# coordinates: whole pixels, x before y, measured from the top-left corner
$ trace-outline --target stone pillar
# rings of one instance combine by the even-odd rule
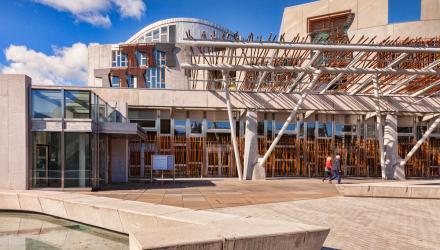
[[[85,152],[86,148],[85,143],[85,138],[86,134],[82,133],[79,133],[79,160],[78,164],[79,170],[78,168],[79,174],[79,187],[85,187],[86,185],[86,171],[85,173],[86,167],[86,157]]]
[[[257,123],[257,111],[247,111],[246,114],[245,137],[244,160],[244,170],[243,179],[248,180],[252,179],[254,165],[258,162],[258,149],[257,128],[258,124]]]
[[[387,179],[394,179],[394,174],[396,169],[395,169],[398,164],[399,159],[398,152],[398,147],[397,142],[398,144],[397,123],[397,116],[394,114],[387,114],[384,129],[384,147],[385,169]]]

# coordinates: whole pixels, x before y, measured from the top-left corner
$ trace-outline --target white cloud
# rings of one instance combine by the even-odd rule
[[[146,7],[143,1],[141,0],[112,0],[117,7],[118,5],[118,10],[122,17],[134,17],[138,19],[142,16],[146,9]]]
[[[46,5],[61,11],[69,12],[75,17],[76,21],[89,23],[95,26],[107,27],[111,26],[111,21],[108,14],[113,7],[117,7],[118,13],[123,17],[133,17],[139,19],[146,10],[146,6],[143,0],[34,0],[34,1],[44,5]]]
[[[3,65],[0,71],[5,74],[25,74],[31,77],[33,84],[54,85],[79,85],[87,83],[88,55],[88,49],[86,44],[80,43],[76,43],[69,47],[53,47],[53,55],[49,55],[30,49],[25,46],[11,45],[4,50],[5,56],[10,65]]]

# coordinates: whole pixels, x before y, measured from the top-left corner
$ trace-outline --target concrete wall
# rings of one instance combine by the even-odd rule
[[[110,150],[111,158],[111,173],[112,177],[111,182],[128,182],[128,140],[124,138],[119,138],[117,139],[111,139],[111,152]]]
[[[359,38],[363,35],[371,38],[376,36],[376,43],[390,36],[391,38],[404,37],[432,37],[440,35],[440,0],[422,0],[421,13],[421,21],[388,24],[388,0],[323,0],[305,4],[293,6],[285,8],[281,26],[280,33],[286,33],[285,37],[289,40],[297,34],[303,36],[307,36],[307,18],[342,11],[349,10],[356,15],[348,32],[350,36],[354,35]]]
[[[30,166],[30,152],[29,115],[29,96],[31,80],[28,76],[22,75],[0,75],[0,166],[0,188],[7,189],[28,189],[28,166]]]
[[[103,84],[103,80],[96,78],[94,74],[96,69],[107,69],[111,68],[112,60],[112,45],[90,45],[88,49],[88,86],[97,87],[103,87],[101,86],[108,87]]]
[[[125,103],[129,106],[162,107],[174,107],[208,109],[226,109],[224,92],[183,90],[143,89],[125,89],[97,88],[92,90],[106,101],[120,104]],[[339,113],[342,112],[370,112],[374,110],[374,101],[372,96],[321,95],[309,95],[302,106],[301,110],[315,110]],[[299,94],[286,94],[278,96],[275,100],[269,101],[276,94],[272,93],[231,92],[231,102],[233,107],[243,109],[258,107],[262,103],[269,102],[266,106],[266,110],[290,110],[300,97]],[[426,113],[435,112],[440,108],[440,98],[427,98],[422,101],[415,103],[416,98],[402,97],[383,97],[381,103],[381,110],[386,111],[400,111]],[[127,111],[122,110],[123,114]]]

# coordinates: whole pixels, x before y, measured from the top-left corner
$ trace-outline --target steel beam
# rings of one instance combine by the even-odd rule
[[[242,173],[243,175],[241,162],[239,154],[238,145],[236,135],[235,122],[233,119],[232,110],[229,92],[229,88],[227,80],[228,80],[226,76],[228,75],[228,72],[222,72],[223,76],[223,81],[225,92],[226,102],[228,114],[228,117],[230,125],[230,129],[231,137],[233,145],[234,153],[236,164],[238,175],[239,180],[242,180]]]
[[[312,80],[310,81],[305,90],[302,94],[300,98],[292,111],[288,117],[283,125],[283,126],[278,133],[278,134],[263,157],[259,163],[260,165],[264,166],[267,160],[281,138],[290,123],[295,117],[297,113],[298,110],[303,103],[312,88],[316,83],[321,75],[322,72],[318,70],[318,71],[314,72]]]
[[[373,78],[374,92],[375,101],[376,121],[376,130],[378,133],[378,135],[380,154],[381,174],[383,179],[386,179],[385,163],[384,152],[384,147],[383,128],[380,109],[380,100],[379,89],[378,76],[374,74]]]

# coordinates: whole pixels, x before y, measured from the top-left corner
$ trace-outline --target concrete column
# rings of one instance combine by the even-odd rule
[[[27,76],[23,75],[14,75],[2,74],[0,77],[0,165],[0,189],[10,189],[21,190],[28,189],[29,179],[29,169],[32,163],[31,152],[30,112],[29,107],[31,79]]]
[[[397,123],[397,116],[394,114],[387,114],[386,117],[384,131],[384,153],[385,169],[386,179],[394,179],[394,175],[396,164],[398,161],[398,147],[397,142],[398,144]]]
[[[258,150],[257,127],[257,111],[247,111],[246,114],[245,137],[244,160],[244,176],[243,174],[245,180],[251,180],[253,173],[253,166],[257,163],[258,159]],[[257,178],[262,176],[256,176]],[[265,179],[265,176],[261,178]]]

